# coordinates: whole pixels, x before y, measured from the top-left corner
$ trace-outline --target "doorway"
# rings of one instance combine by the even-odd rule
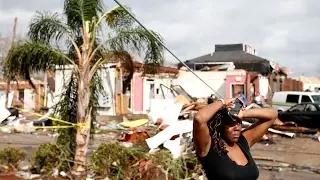
[[[246,95],[245,86],[245,84],[231,84],[231,94],[230,92],[231,97],[230,98],[234,97],[240,92],[244,94],[245,95]]]
[[[151,100],[152,99],[154,98],[155,91],[155,87],[154,83],[155,83],[153,79],[147,79],[144,81],[143,90],[143,111],[145,111],[150,110]]]

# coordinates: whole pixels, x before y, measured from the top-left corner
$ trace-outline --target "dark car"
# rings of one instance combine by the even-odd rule
[[[319,104],[311,103],[302,103],[293,106],[284,112],[279,112],[279,116],[278,116],[281,121],[285,123],[288,122],[294,122],[298,126],[310,128],[320,128],[320,106]]]

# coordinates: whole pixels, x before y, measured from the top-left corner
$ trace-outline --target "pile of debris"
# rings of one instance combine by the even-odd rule
[[[137,142],[145,141],[151,153],[158,149],[165,148],[171,152],[174,158],[177,158],[184,154],[194,153],[192,141],[193,121],[194,114],[200,109],[205,106],[211,101],[215,99],[211,97],[199,99],[191,98],[183,95],[179,95],[172,99],[151,99],[150,112],[142,118],[133,120],[126,119],[122,122],[113,125],[114,128],[121,129],[123,136],[118,140],[129,146]],[[293,138],[299,133],[316,134],[318,130],[294,126],[290,124],[286,124],[277,119],[272,127],[268,129],[267,134],[260,141],[271,141],[273,136],[270,133]],[[257,120],[254,119],[244,119],[243,124],[243,128],[248,127]],[[249,106],[249,108],[258,108],[255,106]]]
[[[15,108],[8,108],[0,107],[1,114],[0,117],[0,132],[5,133],[32,133],[36,132],[37,128],[39,128],[39,126],[45,126],[52,125],[52,121],[49,118],[53,111],[52,109],[48,109],[41,117],[35,116],[34,116],[32,112],[30,113],[26,112],[22,112]]]
[[[193,122],[192,120],[194,115],[198,110],[207,105],[206,99],[200,99],[196,102],[178,94],[174,99],[151,99],[150,112],[146,115],[138,115],[128,116],[121,122],[114,120],[103,122],[104,120],[98,121],[98,129],[108,131],[116,130],[121,131],[122,136],[119,139],[124,145],[129,146],[139,142],[144,142],[151,153],[160,148],[165,148],[169,149],[173,156],[176,158],[180,157],[182,153],[190,153],[193,151],[192,138]]]

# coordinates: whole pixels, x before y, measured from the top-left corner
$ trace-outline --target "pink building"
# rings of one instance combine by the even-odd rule
[[[142,63],[135,62],[135,72],[132,79],[131,84],[131,94],[129,106],[133,113],[142,113],[148,111],[150,108],[150,103],[151,99],[158,98],[163,98],[163,95],[171,94],[169,90],[165,88],[160,89],[162,85],[169,87],[175,83],[176,76],[179,72],[179,70],[175,68],[165,67],[159,67],[159,73],[156,75],[142,75],[141,71],[143,67]]]

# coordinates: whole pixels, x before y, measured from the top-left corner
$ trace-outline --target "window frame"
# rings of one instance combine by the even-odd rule
[[[294,94],[287,94],[286,99],[286,103],[299,103],[299,101],[300,95]],[[296,99],[297,97],[297,101],[296,102],[290,101],[287,100],[291,97],[292,99],[292,96],[297,96]]]

